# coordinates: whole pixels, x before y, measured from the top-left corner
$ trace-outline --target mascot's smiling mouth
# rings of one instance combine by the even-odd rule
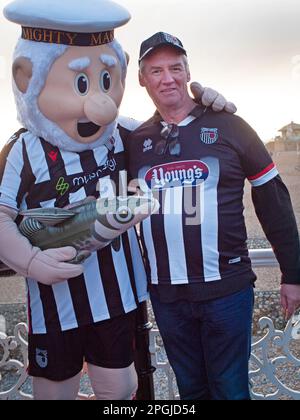
[[[83,121],[85,122],[78,121],[77,125],[77,129],[80,136],[83,137],[83,138],[92,136],[96,134],[101,128],[101,126],[97,125],[90,121]]]

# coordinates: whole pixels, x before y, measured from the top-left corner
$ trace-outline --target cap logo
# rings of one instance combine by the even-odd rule
[[[114,30],[109,31],[94,33],[82,33],[68,32],[48,29],[40,28],[26,27],[22,27],[22,38],[30,41],[71,46],[97,46],[109,43],[114,40]]]
[[[175,45],[181,46],[180,43],[180,42],[176,37],[171,35],[167,33],[164,33],[164,34],[166,41],[167,41]]]

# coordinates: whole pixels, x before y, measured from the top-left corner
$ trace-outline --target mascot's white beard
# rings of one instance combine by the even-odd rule
[[[107,143],[113,135],[117,125],[117,120],[115,120],[105,128],[104,133],[96,140],[91,143],[79,143],[66,134],[59,126],[46,118],[40,111],[38,105],[38,97],[44,85],[50,68],[52,64],[57,58],[63,54],[68,47],[67,46],[39,43],[20,39],[15,49],[14,58],[25,57],[29,59],[33,64],[32,78],[25,94],[19,91],[14,81],[13,88],[18,114],[18,119],[22,126],[38,137],[42,138],[54,146],[66,151],[75,152],[80,152],[94,149]],[[124,65],[121,62],[124,78],[125,79]],[[116,48],[121,48],[118,43]],[[120,54],[120,50],[118,50],[118,55]]]
[[[117,120],[115,120],[109,125],[105,129],[102,135],[96,140],[90,143],[80,143],[70,137],[56,124],[46,118],[39,110],[37,104],[37,97],[30,107],[32,111],[35,107],[35,112],[27,113],[26,120],[20,117],[20,112],[18,118],[23,126],[35,135],[42,138],[54,146],[62,150],[73,152],[81,152],[87,150],[91,150],[104,145],[112,137],[117,125]],[[30,88],[28,92],[30,95]]]

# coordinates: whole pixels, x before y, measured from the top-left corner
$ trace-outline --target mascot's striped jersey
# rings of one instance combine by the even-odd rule
[[[78,153],[62,151],[42,139],[35,137],[29,132],[23,129],[13,136],[3,149],[0,158],[0,205],[5,205],[17,211],[35,208],[58,207],[62,208],[69,204],[83,199],[88,196],[104,197],[113,195],[111,179],[118,186],[119,172],[125,169],[123,138],[139,124],[134,120],[121,118],[113,139],[114,143],[111,152],[105,145],[95,149]],[[137,302],[147,299],[146,276],[135,230],[131,229],[121,237],[120,247],[115,249],[110,245],[86,259],[84,275],[52,286],[45,286],[28,277],[27,281],[30,332],[37,334],[42,334],[52,330],[68,330],[114,317],[131,311],[137,307]]]

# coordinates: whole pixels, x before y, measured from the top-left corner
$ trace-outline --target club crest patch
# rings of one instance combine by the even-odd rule
[[[146,139],[143,144],[143,153],[147,152],[153,149],[153,141],[150,139]]]
[[[216,128],[203,128],[205,127],[201,128],[201,132],[200,136],[201,140],[204,144],[213,144],[217,142],[219,136],[218,133],[218,129]]]
[[[48,357],[47,350],[43,350],[36,348],[36,357],[35,355],[36,363],[42,368],[46,368],[48,364]]]

